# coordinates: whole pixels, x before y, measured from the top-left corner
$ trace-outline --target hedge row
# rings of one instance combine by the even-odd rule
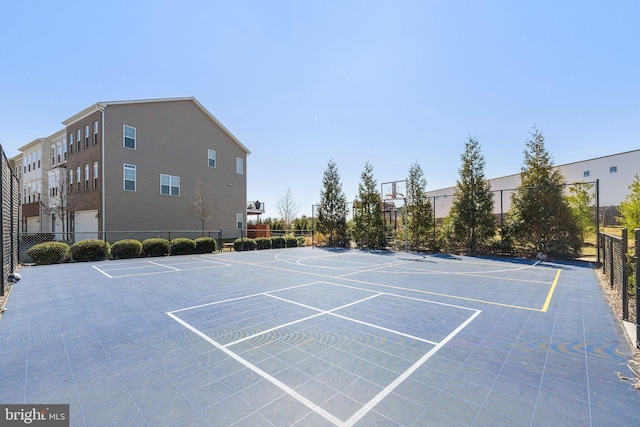
[[[273,249],[297,247],[305,246],[305,237],[301,236],[297,237],[293,236],[287,236],[283,237],[275,237],[271,238],[261,237],[255,239],[251,238],[239,238],[234,241],[234,251],[243,251],[269,249],[273,248]]]
[[[177,238],[170,241],[160,238],[147,239],[142,242],[130,239],[121,240],[111,245],[105,241],[92,239],[80,241],[71,245],[61,242],[46,242],[35,245],[27,251],[27,255],[33,259],[36,264],[40,265],[61,263],[73,260],[77,262],[96,261],[105,260],[110,258],[117,259],[125,259],[141,257],[155,257],[169,255],[178,255],[211,253],[217,250],[217,243],[213,238],[202,237],[194,240],[185,238]]]

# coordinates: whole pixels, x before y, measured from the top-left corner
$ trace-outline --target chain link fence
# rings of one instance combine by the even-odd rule
[[[620,303],[614,306],[617,315],[623,320],[637,323],[637,313],[638,303],[637,282],[638,272],[636,267],[636,263],[631,262],[636,259],[637,253],[634,255],[630,254],[628,240],[628,229],[622,229],[622,236],[616,236],[605,233],[600,233],[601,246],[599,247],[602,263],[602,272],[608,281],[608,283]],[[636,248],[640,242],[636,240]],[[636,232],[636,239],[640,235]]]
[[[7,279],[10,274],[16,271],[18,264],[18,240],[19,222],[20,190],[18,178],[14,173],[2,147],[0,145],[0,173],[1,177],[0,194],[0,200],[1,204],[0,213],[0,238],[2,243],[0,249],[3,265],[0,287],[0,297],[4,297],[7,289],[10,284]]]

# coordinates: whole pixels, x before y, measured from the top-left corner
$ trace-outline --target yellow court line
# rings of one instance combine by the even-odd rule
[[[344,280],[352,282],[393,289],[402,290],[430,295],[438,296],[465,301],[474,302],[511,308],[529,311],[545,312],[547,308],[559,277],[560,271],[559,269],[545,303],[542,309],[515,305],[459,296],[448,294],[422,290],[377,283],[345,277],[354,273],[350,273],[334,276],[324,274],[301,271],[286,268],[269,266],[260,264],[226,259],[228,261],[239,264],[257,266],[255,267],[271,268],[275,270],[287,271],[297,273],[337,280]],[[375,269],[375,266],[371,270]]]
[[[544,304],[541,310],[539,311],[543,312],[546,312],[549,306],[552,297],[556,287],[561,271],[559,268],[551,287]]]

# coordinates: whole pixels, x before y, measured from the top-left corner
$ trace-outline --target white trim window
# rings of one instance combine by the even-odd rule
[[[123,145],[125,148],[136,149],[136,128],[131,126],[125,125],[123,127]]]
[[[160,193],[164,195],[180,196],[180,177],[162,174],[160,176]]]
[[[98,161],[94,161],[93,164],[93,188],[95,191],[98,187]]]
[[[73,152],[73,143],[74,145],[73,138],[73,133],[69,133],[68,136],[68,142],[69,150],[69,154],[72,154]]]
[[[56,154],[56,146],[57,145],[53,144],[51,146],[51,164],[52,166],[56,164],[55,160]]]
[[[80,151],[81,145],[81,129],[77,129],[76,132],[76,147],[78,152]]]
[[[211,149],[208,149],[208,166],[212,168],[215,168],[216,166],[216,151]]]
[[[84,167],[84,179],[85,177],[84,184],[84,190],[87,191],[88,191],[89,187],[89,164],[85,164]]]
[[[236,215],[237,229],[243,229],[244,221],[244,217],[242,213],[237,213]]]
[[[77,189],[78,193],[80,191],[81,175],[81,169],[79,165],[76,169],[76,175]]]
[[[123,189],[126,191],[136,191],[136,165],[124,164],[123,167]]]
[[[74,173],[73,169],[69,169],[69,193],[71,193],[73,192],[74,178]]]
[[[89,143],[90,133],[89,135],[90,130],[90,126],[88,124],[84,126],[84,148],[88,148],[89,147]]]
[[[97,120],[93,122],[93,143],[94,145],[98,143],[98,136],[99,124]]]
[[[238,157],[237,159],[236,157],[236,173],[239,174],[243,174],[244,167],[244,163],[243,159]]]

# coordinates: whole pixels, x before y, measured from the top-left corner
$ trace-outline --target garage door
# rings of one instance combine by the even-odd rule
[[[91,239],[98,239],[98,225],[97,210],[88,210],[86,211],[78,211],[74,212],[75,224],[76,241]]]

